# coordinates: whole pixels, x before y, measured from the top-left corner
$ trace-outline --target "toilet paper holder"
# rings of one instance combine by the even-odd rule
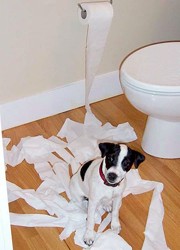
[[[84,10],[80,3],[78,3],[78,6],[81,10],[81,15],[82,19],[85,19],[87,15],[87,13],[85,9]],[[114,1],[110,0],[111,5],[112,3]]]

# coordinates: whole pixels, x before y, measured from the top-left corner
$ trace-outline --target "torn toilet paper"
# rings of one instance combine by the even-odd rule
[[[73,154],[78,162],[83,163],[86,161],[101,155],[100,154],[97,142],[101,141],[128,142],[136,140],[137,138],[133,128],[127,123],[120,124],[116,127],[112,126],[109,122],[102,126],[101,123],[95,116],[92,116],[90,112],[87,112],[85,116],[85,120],[84,124],[79,123],[73,121],[69,119],[66,120],[62,128],[58,134],[58,136],[62,138],[66,138],[68,142],[67,146]],[[86,151],[85,147],[88,147]]]
[[[93,115],[89,105],[89,93],[101,59],[113,14],[112,5],[107,2],[101,2],[99,3],[83,3],[82,6],[87,12],[87,19],[83,20],[80,16],[81,21],[88,25],[88,31],[86,49],[86,94],[85,101],[87,113],[86,114],[84,124],[72,121],[67,119],[58,134],[59,137],[66,138],[67,144],[55,136],[48,139],[43,138],[42,136],[22,138],[20,142],[17,146],[14,145],[11,150],[6,150],[10,139],[4,139],[4,151],[6,164],[14,167],[19,164],[24,160],[29,164],[33,164],[42,182],[36,190],[32,189],[23,189],[10,182],[7,182],[9,202],[14,202],[20,198],[24,199],[28,204],[38,210],[45,210],[48,214],[20,214],[10,213],[11,225],[34,227],[62,227],[63,231],[60,235],[60,239],[63,240],[70,236],[72,232],[75,232],[74,241],[83,248],[103,250],[129,250],[133,248],[118,235],[111,230],[104,231],[109,224],[111,219],[111,214],[109,214],[103,219],[104,210],[99,206],[95,216],[95,221],[99,226],[94,245],[88,248],[83,241],[86,224],[87,210],[87,206],[86,202],[79,204],[70,201],[69,182],[70,181],[69,170],[70,166],[74,174],[82,163],[99,155],[98,141],[107,141],[128,142],[136,139],[136,135],[132,127],[127,123],[121,124],[115,127],[108,123],[104,125]],[[162,223],[164,212],[161,196],[161,192],[163,187],[161,183],[142,180],[137,170],[131,170],[127,176],[127,186],[125,190],[124,195],[141,193],[153,190],[153,195],[149,211],[145,232],[145,238],[142,250],[164,250],[168,249],[165,239]],[[63,197],[62,192],[66,192],[69,201]]]
[[[62,227],[64,229],[60,236],[61,240],[65,239],[71,235],[75,230],[75,243],[82,247],[87,248],[83,241],[83,232],[85,232],[87,212],[86,204],[74,203],[65,199],[61,194],[64,190],[70,199],[69,188],[69,183],[70,179],[69,172],[69,162],[73,162],[75,169],[79,166],[78,160],[65,150],[68,144],[64,144],[60,139],[55,140],[51,138],[49,140],[40,136],[35,137],[28,137],[21,140],[17,147],[16,152],[5,150],[5,154],[12,157],[7,157],[8,163],[14,165],[16,161],[19,163],[19,154],[24,159],[30,163],[34,162],[34,166],[42,181],[37,190],[29,189],[25,190],[12,183],[7,182],[9,202],[13,202],[20,198],[22,198],[31,206],[38,210],[45,210],[49,215],[38,214],[24,215],[10,213],[11,225],[34,227],[42,226],[47,227]],[[145,232],[145,238],[142,250],[151,250],[168,249],[165,239],[162,222],[164,214],[164,210],[161,197],[163,186],[161,183],[142,180],[138,173],[138,170],[131,170],[127,175],[127,186],[124,192],[124,197],[131,193],[135,195],[141,193],[153,190],[153,194],[148,216]],[[126,250],[131,249],[130,245],[123,240],[119,235],[115,235],[111,230],[103,232],[110,222],[110,214],[102,221],[103,210],[100,206],[96,214],[96,223],[100,224],[96,241],[90,249],[107,249],[103,247],[112,244],[112,238],[119,243],[114,249],[121,250]],[[77,142],[73,148],[71,144],[72,151],[77,152],[77,146],[85,150],[80,152],[88,157],[87,151],[93,152],[94,146],[87,141],[82,144]],[[66,133],[70,130],[68,126],[67,131],[63,126],[62,132]],[[59,154],[63,160],[54,155],[53,152]],[[73,131],[75,137],[79,134]],[[86,126],[81,124],[84,130]],[[99,243],[103,246],[99,248]],[[87,136],[90,136],[86,130]],[[78,141],[78,138],[72,139]],[[42,150],[33,150],[39,148]]]

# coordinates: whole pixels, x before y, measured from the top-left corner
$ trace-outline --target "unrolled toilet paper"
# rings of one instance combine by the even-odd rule
[[[62,138],[66,136],[67,144],[56,137],[46,139],[41,136],[23,138],[17,146],[13,146],[9,152],[6,148],[9,142],[9,139],[4,140],[5,162],[11,166],[15,166],[24,160],[33,165],[43,183],[36,190],[32,189],[25,190],[12,183],[7,182],[9,202],[14,202],[21,197],[30,205],[38,210],[46,210],[49,215],[37,214],[27,215],[10,213],[11,225],[35,227],[41,226],[50,227],[63,227],[64,229],[60,236],[61,240],[65,239],[75,232],[74,242],[82,247],[87,248],[83,241],[83,236],[86,227],[87,207],[82,204],[77,204],[67,200],[60,194],[65,191],[70,199],[69,186],[70,177],[69,174],[70,165],[74,174],[83,162],[100,155],[98,148],[98,142],[104,140],[127,142],[132,141],[136,139],[136,135],[132,127],[127,123],[121,124],[116,127],[107,122],[104,126],[92,113],[89,104],[89,95],[93,81],[99,66],[102,56],[113,15],[113,10],[110,2],[101,2],[99,3],[82,3],[81,6],[87,11],[87,18],[82,20],[80,8],[78,12],[81,23],[88,25],[86,48],[86,98],[85,102],[87,111],[85,118],[84,124],[72,121],[68,118],[57,135]],[[128,174],[127,178],[128,182],[124,195],[142,193],[150,190],[154,190],[145,232],[145,240],[142,249],[145,250],[167,250],[162,223],[164,212],[161,196],[162,187],[161,183],[146,181],[142,180],[139,175],[137,170],[131,170]],[[100,224],[95,242],[89,249],[118,250],[131,250],[131,246],[120,237],[110,230],[103,232],[110,222],[110,214],[102,220],[103,210],[100,206],[95,219],[97,224]],[[157,225],[155,229],[151,226],[155,218]],[[54,152],[61,157],[55,157]],[[68,153],[70,149],[72,154]]]
[[[112,5],[108,2],[96,2],[92,3],[82,3],[81,5],[84,10],[86,10],[87,17],[84,20],[81,15],[81,10],[79,7],[78,13],[79,19],[82,24],[88,25],[86,44],[86,48],[85,69],[85,82],[86,88],[85,99],[86,109],[90,111],[89,100],[89,95],[91,88],[93,82],[98,69],[99,65],[101,61],[106,42],[110,27],[113,16],[113,10]]]
[[[14,202],[20,198],[24,199],[28,204],[38,210],[46,210],[49,215],[37,214],[18,214],[10,213],[11,224],[15,225],[33,227],[62,227],[64,229],[60,236],[61,240],[65,239],[70,236],[72,232],[75,232],[75,243],[85,248],[87,248],[83,241],[83,237],[86,226],[87,207],[80,203],[69,202],[60,194],[65,191],[69,198],[69,170],[68,157],[64,157],[64,161],[59,158],[50,160],[53,152],[55,152],[61,156],[65,149],[63,144],[59,143],[59,140],[52,144],[52,139],[49,140],[41,137],[25,138],[25,143],[20,142],[17,146],[17,149],[21,155],[23,154],[22,160],[27,160],[32,163],[34,160],[34,166],[42,182],[37,190],[31,189],[23,189],[12,183],[7,182],[9,202]],[[162,220],[163,222],[164,210],[161,195],[163,188],[163,184],[158,182],[145,180],[141,179],[137,169],[132,169],[127,174],[127,184],[123,196],[124,197],[130,194],[136,195],[153,190],[152,200],[150,205],[145,232],[145,239],[141,250],[168,250],[163,229]],[[103,232],[111,220],[111,214],[109,214],[103,220],[101,216],[105,213],[100,206],[95,216],[96,224],[100,224],[97,234],[97,237],[93,245],[90,249],[106,249],[105,246],[110,246],[116,242],[118,243],[113,246],[113,250],[128,250],[132,249],[128,243],[123,240],[120,236],[115,234],[111,230],[107,232]],[[87,155],[88,150],[92,151],[94,150],[91,144],[90,145],[87,140],[86,148],[79,142],[79,148],[83,147],[82,154]],[[34,147],[44,148],[44,145],[48,145],[48,154],[46,150],[40,153],[42,157],[37,158],[37,154],[34,150]],[[9,164],[19,162],[19,158],[17,154],[9,151],[12,155],[9,159]],[[111,248],[107,248],[107,250],[111,250]],[[42,162],[40,164],[39,158]],[[70,151],[73,152],[74,148]]]

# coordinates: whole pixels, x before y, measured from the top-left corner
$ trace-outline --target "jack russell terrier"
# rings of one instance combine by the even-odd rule
[[[125,188],[126,181],[125,177],[127,173],[131,168],[134,163],[135,168],[138,168],[139,164],[143,162],[146,158],[140,152],[133,150],[124,144],[117,144],[106,142],[99,144],[99,148],[101,152],[101,158],[100,158],[86,162],[73,176],[70,181],[70,192],[72,200],[82,202],[84,199],[88,201],[88,209],[86,231],[84,237],[84,242],[89,246],[93,244],[95,236],[94,226],[95,222],[94,223],[95,212],[100,203],[107,212],[112,212],[111,229],[118,234],[121,228],[119,220],[119,211],[122,201],[122,195]]]

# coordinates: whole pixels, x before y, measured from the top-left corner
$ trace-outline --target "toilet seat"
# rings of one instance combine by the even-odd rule
[[[127,57],[123,63],[121,67],[121,82],[139,91],[146,92],[154,94],[163,95],[179,95],[180,91],[180,42],[168,42],[166,43],[156,44],[145,47],[138,50],[134,52]]]

